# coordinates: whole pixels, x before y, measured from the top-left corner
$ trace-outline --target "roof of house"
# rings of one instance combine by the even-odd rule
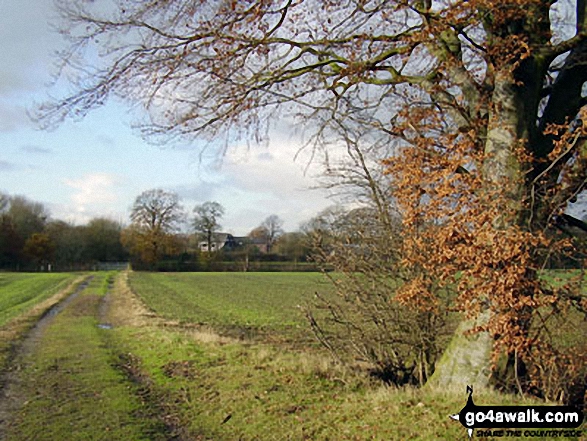
[[[212,242],[221,243],[223,243],[227,241],[227,240],[234,239],[234,238],[231,234],[227,233],[213,233],[212,236]],[[207,240],[202,240],[199,242],[207,242]]]

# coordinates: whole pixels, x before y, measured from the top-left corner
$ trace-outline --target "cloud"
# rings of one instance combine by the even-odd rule
[[[106,147],[113,147],[117,145],[116,139],[110,136],[102,134],[100,134],[96,136],[96,141],[100,144]]]
[[[63,38],[56,32],[50,30],[49,21],[57,15],[52,2],[40,0],[1,0],[0,5],[0,39],[3,43],[0,47],[0,100],[0,132],[8,132],[27,127],[31,127],[32,123],[28,117],[25,109],[32,107],[35,100],[47,99],[46,92],[47,85],[52,79],[53,54],[63,45]]]
[[[317,183],[315,177],[321,170],[318,164],[308,164],[308,156],[295,158],[299,150],[299,141],[288,136],[282,137],[274,133],[268,147],[260,149],[241,147],[230,150],[224,159],[221,168],[215,172],[223,177],[221,181],[215,182],[210,192],[213,198],[225,206],[226,214],[221,223],[226,231],[241,235],[246,234],[263,222],[266,217],[273,214],[278,215],[284,222],[284,230],[289,231],[297,230],[300,224],[307,221],[333,202],[327,198],[327,192],[322,189],[313,190]]]
[[[291,231],[298,229],[299,225],[313,217],[332,202],[326,198],[326,192],[322,190],[311,190],[316,184],[313,174],[317,174],[320,168],[312,166],[307,172],[307,158],[294,159],[299,148],[295,141],[275,135],[267,148],[258,147],[238,146],[231,148],[223,158],[220,166],[211,160],[199,165],[197,181],[169,188],[181,197],[186,213],[191,217],[193,207],[206,201],[217,201],[225,207],[225,215],[220,222],[224,231],[239,235],[245,235],[260,224],[271,214],[278,215],[284,222],[284,229]]]
[[[25,145],[20,147],[20,151],[27,154],[34,154],[45,155],[53,153],[51,149],[34,145]]]
[[[263,152],[257,155],[257,159],[260,161],[271,161],[274,159],[273,155],[270,154],[272,153],[267,152]]]
[[[45,202],[44,205],[49,209],[52,219],[64,221],[76,225],[84,225],[93,219],[98,218],[104,218],[112,220],[124,225],[128,218],[128,212],[118,211],[114,209],[104,209],[99,212],[89,211],[78,211],[69,204],[65,203]]]
[[[105,173],[89,173],[78,179],[65,179],[61,182],[75,191],[70,198],[73,204],[70,208],[68,218],[74,221],[84,223],[93,218],[107,212],[112,217],[112,212],[111,207],[117,203],[119,198],[115,190],[116,190],[120,180],[117,176]]]
[[[587,192],[584,191],[579,194],[576,201],[574,203],[570,203],[566,211],[568,214],[582,220],[587,220]]]
[[[17,75],[16,71],[11,68],[9,69],[5,68],[0,71],[0,95],[6,96],[7,95],[11,95],[14,93],[30,91],[34,89],[32,82],[28,80],[21,75]]]
[[[0,37],[4,43],[0,48],[0,56],[4,62],[0,66],[0,95],[31,91],[43,86],[44,79],[38,77],[40,73],[47,73],[47,68],[52,52],[59,47],[62,39],[56,32],[51,32],[48,21],[49,17],[55,16],[53,2],[34,0],[3,0],[1,8],[2,12],[0,20]]]
[[[19,168],[18,165],[15,164],[7,161],[1,160],[0,161],[0,172],[9,172],[17,170]]]
[[[213,200],[218,193],[218,192],[222,187],[222,183],[203,180],[197,183],[191,184],[179,185],[171,188],[170,190],[176,193],[181,198],[184,203],[200,204],[207,201]],[[185,207],[189,211],[191,207]]]
[[[83,205],[114,202],[118,199],[112,189],[118,180],[114,175],[103,173],[91,173],[85,175],[79,179],[65,179],[64,184],[78,191],[72,196],[72,200],[78,204]]]
[[[227,157],[224,163],[223,172],[229,176],[233,186],[241,190],[277,195],[304,192],[317,184],[313,178],[319,171],[319,167],[316,163],[308,165],[306,158],[295,158],[299,148],[296,144],[278,144],[278,146],[271,146],[268,151],[253,155],[247,152],[240,154],[234,154]]]
[[[0,100],[0,132],[11,132],[23,127],[31,127],[31,122],[26,113],[26,110],[20,105],[9,102],[5,100]]]

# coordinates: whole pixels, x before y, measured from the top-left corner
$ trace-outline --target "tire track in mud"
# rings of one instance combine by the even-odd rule
[[[74,292],[44,312],[42,316],[17,344],[4,373],[0,373],[0,441],[41,440],[67,439],[71,440],[102,439],[111,441],[133,439],[180,440],[179,429],[165,420],[158,400],[127,366],[119,351],[116,314],[112,315],[119,306],[114,299],[119,295],[112,276],[104,281],[98,275],[95,281],[92,276],[76,287]]]
[[[151,409],[150,418],[157,420],[164,436],[165,441],[199,441],[207,439],[199,436],[190,436],[179,420],[169,413],[169,405],[164,401],[164,397],[155,389],[153,380],[142,370],[140,359],[131,353],[118,348],[116,352],[116,368],[120,370],[129,382],[135,386],[136,390],[135,394],[144,402],[149,402]],[[152,325],[158,321],[155,315],[147,310],[144,305],[132,292],[128,285],[128,273],[123,273],[117,281],[110,281],[107,293],[100,299],[97,316],[99,321],[98,328],[110,330],[122,327],[140,327]]]
[[[27,356],[33,353],[45,330],[60,312],[62,312],[79,294],[85,290],[93,278],[93,275],[87,278],[76,287],[75,291],[65,298],[45,311],[33,327],[27,332],[25,336],[16,346],[8,361],[8,366],[6,370],[0,373],[0,440],[5,440],[6,425],[13,412],[20,408],[24,400],[18,393],[19,386],[24,380],[20,375]]]
[[[100,300],[98,307],[97,315],[99,322],[98,327],[102,329],[112,329],[113,325],[108,322],[108,313],[110,309],[112,292],[114,285],[114,281],[109,278],[107,290]]]

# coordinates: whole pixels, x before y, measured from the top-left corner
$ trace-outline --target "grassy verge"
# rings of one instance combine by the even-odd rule
[[[87,277],[70,274],[17,274],[5,273],[0,276],[0,315],[3,319],[0,328],[0,372],[4,371],[16,345],[23,337],[48,310],[75,291],[77,287]]]
[[[0,275],[0,327],[4,325],[11,319],[20,315],[39,303],[55,294],[69,284],[76,276],[69,273],[2,273]]]
[[[118,361],[109,348],[109,330],[99,329],[99,307],[105,293],[104,275],[96,277],[66,308],[51,320],[29,354],[24,353],[19,361],[21,368],[17,376],[21,379],[13,388],[12,394],[18,396],[21,408],[14,413],[6,429],[6,439],[11,440],[130,440],[167,439],[161,424],[152,418],[152,409],[136,393],[136,388],[115,365]]]

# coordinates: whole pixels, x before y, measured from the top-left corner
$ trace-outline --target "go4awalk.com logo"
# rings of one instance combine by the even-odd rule
[[[467,430],[470,438],[475,433],[480,436],[506,437],[511,436],[540,437],[551,437],[555,438],[570,437],[581,437],[581,430],[576,430],[583,422],[583,412],[576,407],[559,405],[555,406],[479,406],[474,404],[472,395],[473,391],[472,387],[467,386],[468,399],[464,408],[457,414],[451,415],[450,418],[460,422]]]

